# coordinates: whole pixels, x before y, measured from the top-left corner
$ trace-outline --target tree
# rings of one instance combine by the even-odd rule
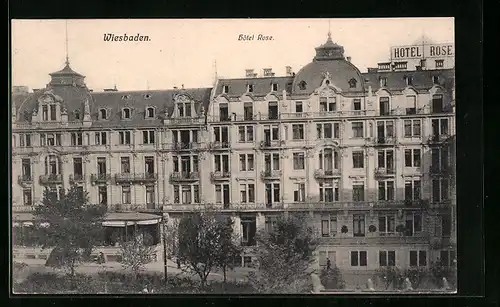
[[[312,254],[316,247],[317,243],[312,229],[308,227],[305,218],[301,216],[296,217],[282,218],[278,219],[273,230],[269,232],[260,232],[257,237],[259,247],[257,251],[258,266],[258,272],[251,272],[249,277],[250,281],[259,292],[266,293],[304,293],[311,290],[310,278],[311,266],[314,261]]]
[[[221,250],[226,247],[227,238],[231,237],[232,231],[232,227],[228,227],[227,220],[222,215],[210,210],[203,212],[194,212],[183,217],[179,224],[177,257],[185,269],[199,276],[201,288],[205,288],[207,279],[211,271],[222,263]]]
[[[404,279],[400,269],[398,267],[394,266],[383,266],[376,270],[375,275],[379,280],[381,282],[384,284],[386,290],[392,285],[394,290],[395,289],[400,288]]]
[[[233,231],[234,222],[231,218],[227,217],[224,221],[220,221],[220,225],[219,223],[221,237],[219,242],[220,246],[219,251],[217,258],[217,266],[222,269],[223,273],[223,282],[225,287],[227,280],[227,269],[232,269],[234,266],[234,259],[241,254],[241,246],[237,243],[238,239],[235,235]]]
[[[457,271],[456,264],[455,260],[451,266],[444,265],[440,260],[431,263],[430,270],[430,274],[432,278],[434,284],[439,287],[443,287],[443,277],[448,281],[450,286],[455,288],[457,281]]]
[[[126,268],[130,268],[134,273],[136,279],[140,271],[146,264],[151,262],[155,249],[155,247],[151,245],[146,244],[148,240],[152,240],[151,235],[146,233],[143,238],[140,236],[134,236],[133,240],[126,242],[122,242],[120,245],[120,254],[121,258],[120,263]]]
[[[89,256],[93,248],[102,241],[102,223],[106,210],[106,206],[89,204],[87,195],[82,193],[74,184],[71,188],[57,196],[57,194],[47,189],[45,191],[42,203],[35,207],[34,214],[37,219],[49,224],[47,227],[36,226],[42,242],[42,248],[54,247],[53,252],[54,256],[48,258],[56,261],[48,261],[48,265],[66,268],[74,281],[75,268],[78,263],[84,260],[85,256]]]

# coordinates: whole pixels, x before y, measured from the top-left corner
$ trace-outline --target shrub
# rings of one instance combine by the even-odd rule
[[[414,289],[418,288],[426,276],[428,276],[429,272],[426,268],[418,267],[410,267],[403,272],[402,275],[403,278],[408,278],[410,281]]]
[[[333,267],[335,268],[329,270],[325,269],[322,270],[320,274],[320,279],[322,284],[325,288],[326,289],[344,289],[346,285],[342,275],[340,271],[337,267]]]
[[[385,266],[378,269],[377,269],[375,273],[375,277],[384,285],[386,290],[392,285],[393,289],[397,289],[401,288],[402,284],[403,284],[404,278],[399,268],[394,266]]]

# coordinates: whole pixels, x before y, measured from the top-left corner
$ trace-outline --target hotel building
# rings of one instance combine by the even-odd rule
[[[289,66],[285,76],[275,76],[271,69],[265,69],[262,76],[248,69],[244,78],[217,80],[213,88],[131,91],[108,90],[93,92],[85,86],[84,76],[72,70],[68,61],[62,70],[50,74],[51,79],[45,88],[26,93],[20,90],[13,94],[12,115],[12,208],[15,227],[33,223],[32,206],[41,200],[46,187],[55,194],[74,183],[87,193],[91,202],[107,204],[109,211],[105,224],[110,231],[118,229],[128,235],[139,229],[150,232],[158,244],[162,231],[160,220],[162,216],[170,221],[178,219],[185,213],[211,206],[232,216],[236,230],[247,249],[239,260],[244,266],[252,262],[256,231],[270,229],[279,215],[306,214],[321,240],[317,252],[318,265],[325,265],[327,258],[341,270],[370,271],[384,265],[427,266],[438,258],[450,265],[455,257],[454,106],[454,67],[443,67],[440,58],[432,69],[409,65],[403,61],[382,63],[362,74],[344,54],[344,48],[333,42],[329,34],[326,43],[316,48],[313,60],[294,74]]]

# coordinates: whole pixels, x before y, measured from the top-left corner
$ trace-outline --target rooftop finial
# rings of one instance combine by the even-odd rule
[[[68,48],[68,22],[66,19],[65,25],[66,29],[65,33],[66,51],[66,65],[69,65],[69,61]]]
[[[330,19],[328,22],[328,40],[331,40],[331,32],[330,23]]]

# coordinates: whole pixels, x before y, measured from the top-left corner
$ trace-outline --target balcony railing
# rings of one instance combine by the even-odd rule
[[[376,144],[381,145],[395,145],[396,141],[396,138],[394,137],[390,137],[387,136],[383,137],[377,137],[376,140]]]
[[[157,179],[157,174],[155,173],[121,173],[115,175],[115,182],[118,183],[125,183],[144,182],[155,182]]]
[[[228,149],[231,147],[231,143],[229,141],[225,142],[214,141],[209,143],[208,148],[211,150],[221,150]]]
[[[175,125],[185,125],[200,124],[204,124],[205,120],[205,118],[203,117],[182,117],[180,118],[169,118],[166,120],[168,124]]]
[[[40,184],[62,184],[63,182],[63,178],[62,174],[52,174],[48,175],[41,175],[40,178]]]
[[[85,176],[82,174],[70,174],[69,179],[69,180],[71,183],[84,182],[85,180]]]
[[[33,180],[31,174],[26,174],[28,175],[19,175],[18,178],[18,182],[21,184],[29,184],[33,183]]]
[[[266,170],[261,172],[261,179],[266,180],[280,179],[282,174],[282,171],[280,170]]]
[[[226,180],[231,178],[231,172],[227,171],[221,171],[223,172],[217,171],[215,172],[211,172],[211,180],[214,181],[222,180]]]
[[[285,141],[281,140],[271,140],[269,141],[261,141],[260,144],[260,149],[276,149],[280,148],[285,145]]]
[[[317,179],[324,179],[336,177],[340,176],[341,174],[339,169],[330,169],[326,170],[322,169],[316,169],[314,173],[314,177]]]
[[[181,204],[176,203],[172,204],[168,204],[163,206],[163,211],[201,211],[206,210],[229,211],[233,211],[252,212],[256,211],[277,210],[283,210],[284,206],[282,203],[275,203],[271,204],[261,203],[240,203],[218,204]]]
[[[116,212],[131,212],[129,211],[136,212],[158,212],[162,211],[162,205],[154,203],[149,203],[151,204],[119,204],[111,205],[110,204],[109,209]]]
[[[197,142],[178,142],[172,144],[172,149],[175,150],[190,150],[197,149],[201,148],[201,144]]]
[[[392,166],[391,168],[376,168],[374,172],[375,176],[377,177],[394,176],[395,174],[395,170]]]
[[[194,181],[199,180],[199,173],[197,172],[175,172],[170,175],[170,181],[178,182],[179,181]]]
[[[93,184],[100,183],[105,183],[110,181],[111,177],[112,176],[108,173],[101,173],[99,174],[92,174],[91,177],[91,181]]]
[[[324,202],[315,202],[293,203],[287,204],[286,208],[290,210],[327,210],[332,209],[337,210],[341,209],[350,210],[365,210],[375,208],[398,209],[412,208],[415,209],[426,208],[430,203],[426,200],[412,201],[410,202],[402,200],[389,201],[381,200],[379,201],[346,201]]]
[[[326,237],[322,237],[318,240],[321,242],[330,244],[355,245],[363,245],[386,244],[426,244],[430,242],[430,236],[426,234],[416,234],[412,236],[407,236],[396,233],[385,235],[381,235],[377,232],[372,233],[368,232],[365,232],[364,235],[358,235],[354,236],[346,234],[338,233],[334,236]]]
[[[438,135],[433,135],[428,138],[428,143],[440,143],[445,142],[449,137],[450,139],[450,135],[446,134],[442,134]]]

